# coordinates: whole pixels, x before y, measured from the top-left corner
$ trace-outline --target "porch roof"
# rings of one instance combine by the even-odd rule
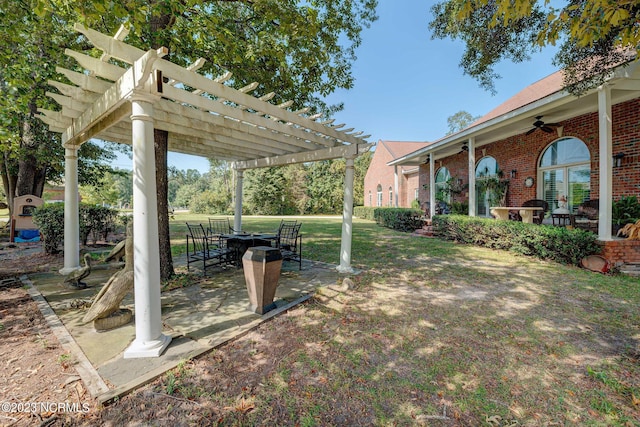
[[[161,58],[167,54],[166,48],[144,51],[122,42],[127,33],[122,27],[113,38],[76,23],[75,30],[83,34],[97,48],[104,53],[99,59],[68,49],[65,53],[76,60],[85,71],[81,73],[60,67],[56,69],[73,84],[49,81],[60,93],[46,93],[63,107],[60,112],[39,108],[40,117],[52,131],[61,133],[64,147],[78,147],[91,138],[131,145],[131,99],[142,96],[153,104],[154,128],[168,131],[169,150],[177,152],[236,162],[236,168],[243,169],[320,160],[359,154],[371,148],[366,140],[369,136],[350,128],[344,129],[345,124],[333,124],[333,120],[317,121],[322,115],[308,115],[308,108],[290,112],[291,100],[275,106],[269,102],[276,94],[270,93],[258,98],[248,94],[259,85],[255,82],[238,90],[223,83],[231,78],[231,73],[212,79],[197,73],[205,61],[201,58],[186,69]]]
[[[456,154],[470,138],[474,138],[476,148],[516,135],[524,133],[532,128],[537,116],[542,116],[545,122],[558,123],[576,116],[598,111],[597,89],[594,89],[579,97],[573,95],[562,88],[563,83],[562,72],[558,71],[529,86],[460,132],[441,138],[430,145],[389,162],[388,165],[416,165],[424,164],[431,154],[435,160]],[[640,67],[638,61],[615,68],[605,83],[611,86],[612,105],[640,97]],[[557,128],[558,134],[562,136],[562,128]]]

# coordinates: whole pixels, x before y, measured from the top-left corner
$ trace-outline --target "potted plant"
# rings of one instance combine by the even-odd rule
[[[622,196],[619,200],[613,201],[612,208],[612,234],[617,235],[620,230],[626,225],[635,223],[640,217],[640,203],[636,196]]]
[[[480,174],[476,181],[476,187],[479,195],[480,194],[484,193],[488,195],[490,205],[495,206],[506,206],[506,200],[509,183],[509,180],[503,179],[503,172],[500,170],[495,174],[488,175]]]

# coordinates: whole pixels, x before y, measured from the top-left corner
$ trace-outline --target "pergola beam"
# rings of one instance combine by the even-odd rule
[[[235,169],[250,169],[266,167],[281,166],[292,164],[320,161],[346,157],[350,155],[359,155],[368,151],[375,144],[364,143],[345,146],[327,148],[314,151],[310,151],[280,156],[244,161],[239,161],[235,163]]]

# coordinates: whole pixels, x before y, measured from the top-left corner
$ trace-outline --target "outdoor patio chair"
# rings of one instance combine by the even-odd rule
[[[532,199],[526,201],[522,203],[521,207],[540,207],[544,209],[538,211],[533,212],[533,223],[538,224],[542,224],[545,214],[548,209],[548,204],[545,200],[537,199]],[[509,216],[511,220],[522,221],[522,217],[520,216],[519,212],[515,211],[511,211]]]
[[[233,228],[232,228],[228,219],[217,219],[209,218],[209,226],[208,230],[209,235],[220,235],[229,234],[233,233]]]
[[[599,212],[599,199],[585,200],[577,209],[575,216],[575,227],[596,233],[598,232]]]
[[[191,263],[202,263],[203,274],[206,276],[206,270],[210,267],[220,265],[230,264],[235,262],[234,251],[226,247],[225,241],[219,236],[208,236],[204,228],[201,224],[193,225],[186,223],[189,232],[187,235],[187,266],[189,271]]]
[[[277,236],[279,236],[282,230],[283,226],[294,226],[297,224],[297,220],[281,220],[278,229],[276,233]]]
[[[207,231],[209,241],[217,245],[219,249],[226,254],[225,258],[228,263],[237,264],[239,254],[235,248],[231,247],[228,243],[228,235],[232,234],[233,230],[228,219],[217,219],[209,218],[209,227]]]
[[[297,262],[299,266],[300,271],[302,259],[301,255],[302,251],[302,236],[300,233],[301,223],[296,224],[282,224],[276,240],[276,246],[280,251],[283,257],[283,261],[287,260]]]

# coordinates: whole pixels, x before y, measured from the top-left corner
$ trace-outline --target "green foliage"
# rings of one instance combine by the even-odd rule
[[[96,242],[101,238],[106,240],[108,233],[115,229],[118,217],[118,211],[107,207],[86,204],[84,203],[79,205],[80,229],[80,238],[84,245],[87,245],[89,235],[91,235],[93,241]]]
[[[374,219],[379,225],[399,231],[412,232],[422,227],[422,211],[417,209],[397,208],[375,208],[374,213]]]
[[[469,206],[468,201],[458,202],[453,201],[450,205],[451,212],[452,214],[463,215],[468,215],[469,210]]]
[[[292,205],[293,200],[287,200],[285,197],[289,184],[285,176],[284,169],[280,167],[273,167],[271,168],[263,168],[251,170],[245,173],[245,187],[244,208],[248,214],[273,215],[281,215],[294,213],[295,209]]]
[[[60,244],[64,241],[64,203],[56,203],[54,204],[46,204],[36,209],[33,213],[33,218],[34,222],[38,227],[43,237],[45,253],[52,254],[58,253]]]
[[[374,221],[375,219],[374,213],[377,208],[375,207],[355,206],[354,209],[354,216],[360,218],[369,220]]]
[[[462,110],[447,118],[448,130],[447,135],[455,133],[460,131],[464,129],[481,117],[479,116],[473,116],[467,111]]]
[[[311,214],[337,213],[342,211],[344,196],[344,189],[345,163],[344,159],[336,159],[331,161],[326,160],[309,165],[306,180],[307,193],[309,198],[305,212]]]
[[[637,57],[637,52],[627,50],[640,45],[640,29],[637,24],[640,3],[636,1],[617,1],[603,0],[567,1],[563,7],[558,7],[557,2],[540,2],[536,0],[482,0],[474,1],[444,0],[432,7],[433,21],[429,24],[435,38],[462,39],[467,45],[460,64],[465,73],[479,80],[482,87],[495,92],[494,80],[499,77],[494,70],[495,65],[505,59],[520,62],[529,59],[529,54],[545,46],[563,42],[553,62],[565,71],[565,84],[572,93],[579,94],[604,82],[605,71],[613,66]]]
[[[529,256],[533,256],[566,264],[578,265],[579,261],[587,255],[598,253],[602,250],[597,241],[597,235],[580,229],[570,230],[565,228],[542,225],[529,224],[516,221],[501,221],[492,219],[454,215],[437,216],[433,218],[433,228],[436,235],[445,239],[498,249],[502,249]]]
[[[233,210],[230,203],[230,199],[224,194],[209,190],[195,194],[189,202],[190,211],[194,213],[213,214],[232,214]]]
[[[635,195],[633,196],[622,196],[618,201],[613,201],[612,208],[612,221],[614,225],[622,226],[631,223],[635,223],[640,217],[640,203]]]
[[[36,209],[33,215],[34,222],[38,227],[43,236],[45,252],[51,254],[57,253],[64,240],[64,203],[55,203],[53,204],[46,204]],[[115,229],[118,219],[118,211],[104,207],[81,204],[79,211],[79,220],[80,238],[86,246],[90,234],[93,238],[94,242],[101,238],[106,238],[107,234]]]

